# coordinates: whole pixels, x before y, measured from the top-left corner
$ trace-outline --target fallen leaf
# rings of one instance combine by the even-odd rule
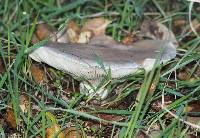
[[[159,70],[157,71],[156,72],[156,73],[152,82],[150,86],[149,90],[147,94],[148,97],[151,97],[154,93],[156,89],[160,79],[160,70]]]
[[[79,36],[79,38],[77,42],[78,43],[89,43],[92,37],[93,36],[92,31],[88,30],[85,30],[81,32]]]
[[[140,131],[138,132],[136,137],[139,138],[144,138],[148,137],[144,132]]]
[[[149,136],[152,138],[157,138],[162,136],[160,135],[164,132],[160,129],[158,130],[154,130],[150,132]]]
[[[199,125],[198,124],[199,121],[200,123],[200,117],[193,117],[187,116],[187,121],[193,124]]]
[[[34,64],[32,64],[31,67],[31,72],[33,77],[35,81],[39,84],[46,82],[47,82],[47,80],[44,70],[41,69],[38,65]]]
[[[79,39],[79,35],[77,34],[76,33],[73,29],[69,28],[68,30],[67,28],[67,32],[69,39],[69,41],[72,43],[76,43]]]
[[[51,36],[49,35],[52,35],[54,31],[54,29],[50,26],[48,24],[42,23],[43,24],[38,24],[36,28],[36,35],[39,40],[43,40],[49,37]]]
[[[75,43],[77,43],[79,39],[80,29],[80,28],[77,23],[76,23],[73,21],[69,21],[69,22],[67,26],[67,34],[70,42]]]
[[[67,33],[67,28],[65,28],[59,31],[54,33],[55,35],[56,33],[56,40],[53,38],[51,38],[52,41],[55,41],[59,43],[66,43],[70,42],[69,39],[69,37]],[[54,40],[52,40],[52,39],[53,39]]]
[[[193,101],[189,103],[185,108],[185,112],[188,112],[186,113],[191,112],[200,112],[200,101]]]
[[[190,83],[192,83],[196,81],[197,79],[195,77],[191,77],[189,80]]]
[[[178,35],[182,34],[185,28],[187,23],[185,19],[176,19],[178,20],[174,20],[173,25],[173,31],[174,31],[176,35]]]
[[[10,106],[7,108],[7,112],[6,110],[7,114],[6,121],[10,124],[12,128],[16,129],[17,127],[16,121],[13,109],[12,110],[12,106]],[[13,105],[11,103],[8,105]]]
[[[148,94],[149,97],[153,95],[157,87],[159,81],[157,80],[153,80],[153,81],[149,89]]]
[[[4,73],[5,72],[5,68],[3,62],[3,61],[0,57],[0,75]]]
[[[198,19],[193,19],[192,22],[192,24],[197,33],[200,33],[200,21],[199,23]],[[189,31],[191,32],[191,30],[192,32],[191,27]]]
[[[99,17],[97,18],[93,18],[86,21],[82,28],[82,30],[91,30],[94,34],[96,36],[100,35],[104,35],[107,27],[112,21],[109,20],[104,18],[105,17]]]
[[[77,129],[75,128],[77,127],[68,127],[70,128],[66,128],[65,132],[66,134],[65,138],[83,138],[83,135],[81,131]]]
[[[199,78],[200,76],[200,66],[198,66],[196,72],[195,72]]]
[[[33,34],[31,41],[32,44],[35,44],[39,42],[40,41],[36,35],[37,34]]]
[[[110,114],[104,114],[102,113],[97,115],[102,119],[110,121],[120,121],[124,119],[124,117]]]
[[[150,38],[153,39],[162,39],[163,37],[163,32],[159,30],[159,27],[157,23],[153,21],[144,21],[141,26],[141,31],[145,36]]]
[[[20,107],[22,111],[22,112],[27,113],[30,106],[29,99],[26,95],[20,95]]]
[[[126,45],[130,45],[137,41],[138,39],[135,34],[131,33],[132,34],[129,34],[125,37],[123,38],[122,43]]]
[[[186,24],[186,20],[184,19],[177,19],[176,21],[175,19],[173,23],[175,27],[182,26],[184,26]]]
[[[184,70],[180,71],[179,70],[177,78],[180,80],[185,80],[189,79],[190,74],[186,71]]]
[[[61,30],[57,31],[52,27],[47,24],[44,23],[42,24],[37,25],[35,34],[33,34],[32,40],[32,44],[36,44],[37,43],[41,40],[43,40],[47,38],[51,39],[50,40],[50,41],[55,42],[64,43],[68,43],[69,41],[68,35],[67,32],[67,28],[65,28]]]
[[[81,30],[78,24],[73,21],[69,21],[68,25],[67,23],[67,28],[65,28],[62,30],[57,32],[52,29],[51,27],[46,24],[40,24],[38,25],[36,30],[36,34],[32,39],[32,43],[36,43],[40,40],[50,37],[50,40],[54,42],[65,43],[71,42],[72,43],[89,43],[94,36],[99,38],[94,38],[96,39],[92,41],[101,41],[99,44],[101,43],[102,44],[102,39],[103,37],[106,38],[105,35],[106,26],[112,22],[102,17],[98,18],[94,18],[87,21],[86,22]],[[115,40],[111,39],[105,41],[107,42],[103,42],[103,43],[107,43],[111,40],[112,42]],[[102,37],[97,37],[99,36],[104,36]],[[101,40],[97,40],[100,38]]]
[[[158,112],[162,110],[162,106],[161,108],[162,103],[162,99],[160,98],[155,101],[153,101],[152,105],[151,103],[151,108],[156,111]],[[170,96],[165,96],[164,99],[164,106],[168,106],[169,105],[175,101],[174,97]]]
[[[145,37],[149,37],[149,38],[157,40],[166,40],[172,42],[175,47],[178,47],[178,43],[175,36],[171,30],[169,29],[164,25],[158,22],[150,21],[144,21],[141,26],[141,32]]]
[[[157,87],[158,83],[160,79],[160,71],[157,71],[155,76],[151,84],[147,93],[147,96],[150,97],[153,95]],[[137,95],[135,105],[137,106],[139,103],[141,98],[141,94],[140,91]],[[142,88],[144,84],[141,84],[143,85],[139,88],[141,89]]]
[[[60,126],[56,124],[46,129],[46,138],[54,138],[57,134],[57,138],[65,138],[65,136],[63,132],[60,132],[61,130]]]
[[[73,21],[69,21],[67,25],[67,28],[71,28],[72,29],[78,34],[79,34],[81,29],[80,28],[78,24],[77,23]]]
[[[15,117],[13,107],[12,109],[12,105],[11,101],[8,105],[8,107],[6,111],[7,112],[6,121],[10,124],[12,128],[16,129],[17,126]],[[25,113],[27,112],[30,105],[29,100],[29,98],[25,95],[20,95],[20,105],[19,105],[21,110]]]

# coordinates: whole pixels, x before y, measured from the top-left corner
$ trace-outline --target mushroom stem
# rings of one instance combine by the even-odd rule
[[[105,86],[106,85],[100,86],[101,81],[99,80],[87,80],[89,81],[84,81],[80,83],[80,91],[81,93],[86,95],[90,97],[90,98],[95,97],[97,97],[101,99],[102,100],[103,100],[107,97],[108,93],[107,87],[106,89]]]

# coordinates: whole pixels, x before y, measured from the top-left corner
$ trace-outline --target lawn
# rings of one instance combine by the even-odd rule
[[[198,137],[200,128],[200,37],[200,3],[180,0],[69,0],[11,0],[0,0],[0,137],[7,137],[12,138],[17,137],[28,138],[34,137],[41,138],[45,137],[50,138],[56,137],[79,138],[85,137],[92,138],[131,138],[136,137],[143,138],[168,137],[187,138]],[[78,25],[84,28],[84,23],[98,17],[111,21],[106,27],[103,33],[111,37],[118,43],[122,42],[124,45],[140,41],[141,26],[144,21],[162,23],[175,35],[178,44],[176,57],[162,64],[157,60],[152,69],[148,71],[142,68],[134,73],[116,79],[112,79],[110,69],[103,78],[101,85],[107,88],[109,94],[107,98],[103,99],[96,97],[89,97],[79,91],[80,78],[75,78],[68,73],[57,69],[44,63],[39,63],[30,58],[29,54],[39,47],[43,46],[51,40],[45,36],[53,32],[58,32],[67,27],[71,27],[73,32]],[[103,69],[102,61],[98,60],[99,63]],[[157,28],[153,28],[155,33]]]

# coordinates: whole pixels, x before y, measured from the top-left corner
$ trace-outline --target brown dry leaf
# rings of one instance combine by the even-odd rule
[[[38,24],[36,28],[36,35],[39,40],[43,40],[49,37],[51,36],[49,35],[52,35],[54,31],[54,29],[50,26],[48,24],[42,23],[43,24]]]
[[[187,116],[187,121],[193,124],[198,124],[199,121],[200,123],[200,117],[191,117]]]
[[[180,80],[185,80],[189,79],[190,74],[186,71],[184,70],[183,70],[179,72],[177,78]]]
[[[148,137],[144,132],[140,131],[138,132],[136,137],[139,138],[147,138]]]
[[[44,70],[41,69],[38,65],[34,64],[32,64],[31,67],[31,72],[33,77],[35,81],[39,84],[46,82],[47,82],[47,80]]]
[[[192,83],[196,81],[197,79],[195,77],[191,77],[189,80],[190,83]]]
[[[65,130],[66,134],[65,138],[83,138],[83,135],[81,131],[76,129],[76,127],[68,127],[70,128],[66,128],[66,132]]]
[[[175,36],[171,30],[169,29],[164,25],[158,22],[150,21],[144,21],[141,26],[141,33],[146,37],[148,37],[152,39],[159,40],[165,40],[169,41],[173,43],[175,47],[178,47],[178,43]]]
[[[195,20],[192,20],[192,24],[197,33],[200,33],[200,23],[197,19],[193,19]],[[191,29],[191,27],[189,31],[193,31]]]
[[[25,95],[20,95],[20,105],[19,105],[22,111],[22,112],[27,113],[30,105],[29,100],[29,98]]]
[[[141,26],[141,33],[143,34],[147,37],[151,38],[152,39],[162,39],[163,37],[163,32],[159,30],[159,27],[156,22],[152,21],[144,21]]]
[[[67,23],[67,28],[71,28],[72,29],[78,34],[80,33],[80,29],[79,25],[75,22],[73,21],[69,21],[68,25]]]
[[[151,138],[157,138],[162,136],[160,135],[164,132],[161,130],[161,128],[158,130],[159,129],[151,131],[149,135]]]
[[[156,89],[160,79],[160,72],[158,71],[155,76],[152,82],[147,95],[149,97],[151,97],[154,93]]]
[[[14,112],[12,107],[12,103],[10,102],[8,105],[10,106],[8,107],[6,113],[7,111],[7,114],[6,121],[10,124],[12,128],[16,129],[17,126],[15,117]],[[19,104],[20,107],[23,112],[27,112],[28,110],[29,104],[30,106],[29,102],[29,98],[25,95],[20,95],[20,106]]]
[[[148,96],[154,95],[153,94],[155,91],[157,87],[158,81],[156,80],[154,80],[151,85],[148,92]]]
[[[200,76],[200,66],[198,66],[196,72],[195,72],[199,78]]]
[[[185,108],[185,112],[200,112],[200,101],[192,101],[194,102],[190,102]]]
[[[79,39],[80,29],[80,28],[77,23],[76,23],[73,21],[69,21],[68,25],[67,26],[67,31],[68,37],[70,42],[75,43],[77,43]]]
[[[0,57],[0,75],[4,73],[5,72],[5,68],[3,62],[3,61]]]
[[[78,43],[89,43],[93,35],[92,31],[88,30],[85,30],[81,32],[79,36],[79,38],[77,42]]]
[[[106,28],[112,21],[109,20],[104,18],[105,17],[97,17],[99,18],[94,18],[87,20],[83,26],[82,30],[91,30],[94,34],[96,36],[103,35],[105,34]]]
[[[152,103],[151,106],[152,109],[158,112],[161,110],[162,110],[161,103],[162,105],[162,100],[161,102],[162,99],[161,98],[157,100]],[[164,105],[167,106],[174,102],[175,101],[174,97],[170,96],[165,96],[164,99],[164,103],[165,101]]]
[[[36,35],[37,34],[33,34],[32,38],[31,43],[34,44],[38,43],[40,41]]]
[[[137,35],[135,35],[131,33],[132,34],[129,34],[125,37],[123,38],[122,43],[126,45],[130,45],[137,41],[139,39],[135,36]]]
[[[53,36],[51,39],[53,41],[55,41],[59,43],[68,43],[69,41],[69,37],[67,33],[67,29],[65,28],[59,31],[54,33],[55,35],[56,33],[56,40]]]
[[[184,19],[177,19],[176,21],[175,19],[173,23],[175,27],[180,26],[184,26],[186,24],[186,20]]]
[[[160,73],[156,75],[154,79],[149,88],[147,95],[149,97],[151,97],[154,93],[157,87],[158,81],[159,83]],[[137,105],[140,101],[141,97],[141,93],[139,92],[137,95],[135,105]],[[143,86],[144,84],[145,86],[144,82],[140,88],[140,90]]]
[[[182,32],[183,34],[183,32],[185,28],[187,23],[185,19],[176,19],[178,20],[174,20],[173,25],[173,30],[175,34],[180,35]]]
[[[63,132],[60,132],[61,129],[59,125],[56,124],[46,129],[46,138],[54,138],[54,136],[58,134],[57,138],[65,138],[65,136]]]
[[[15,117],[14,112],[12,108],[12,106],[10,106],[9,108],[8,106],[6,113],[7,111],[7,116],[6,121],[10,124],[12,128],[16,129],[17,126]],[[8,104],[11,105],[11,103]]]
[[[124,119],[124,117],[115,115],[107,114],[105,114],[101,113],[103,114],[98,114],[98,116],[102,119],[110,121],[120,121]]]
[[[36,28],[36,30],[35,34],[33,34],[32,40],[32,44],[36,44],[37,43],[41,40],[48,38],[51,38],[49,39],[53,42],[65,43],[69,42],[69,40],[68,35],[66,30],[68,29],[65,28],[59,31],[57,31],[52,27],[44,23],[43,24],[39,24]]]

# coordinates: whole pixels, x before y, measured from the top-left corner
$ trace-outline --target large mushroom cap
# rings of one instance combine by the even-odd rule
[[[165,62],[175,57],[176,55],[176,48],[171,42],[162,40],[144,40],[136,43],[130,46],[125,46],[121,44],[110,45],[82,44],[58,43],[50,43],[47,45],[39,48],[32,52],[29,56],[33,59],[37,61],[46,63],[51,66],[64,71],[76,77],[82,77],[86,79],[93,79],[98,78],[105,74],[105,70],[101,66],[98,61],[101,60],[106,70],[111,69],[111,78],[117,78],[125,76],[135,72],[138,68],[142,67],[147,68],[152,68],[152,64],[155,62],[145,62],[148,61],[153,61],[160,55],[161,62]]]

